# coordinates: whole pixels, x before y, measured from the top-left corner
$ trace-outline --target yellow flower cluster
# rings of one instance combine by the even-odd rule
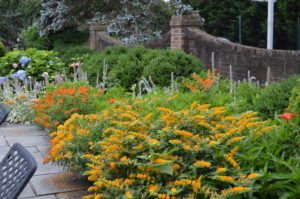
[[[145,101],[139,100],[130,103],[122,102],[114,104],[97,115],[82,115],[74,114],[64,125],[60,125],[57,131],[51,134],[53,138],[50,159],[54,161],[67,160],[73,157],[72,151],[66,151],[76,139],[87,140],[86,146],[87,150],[82,158],[89,162],[85,174],[94,184],[88,190],[96,192],[85,198],[135,198],[150,197],[168,199],[182,198],[191,199],[200,195],[204,198],[218,198],[232,194],[236,194],[251,190],[247,186],[251,179],[256,178],[255,174],[242,174],[240,167],[234,159],[234,155],[238,150],[237,144],[241,140],[251,134],[261,133],[267,129],[258,119],[254,117],[255,113],[246,113],[236,117],[228,116],[225,107],[219,107],[211,108],[209,104],[200,105],[194,102],[189,109],[176,111],[162,107],[158,108],[159,112],[159,119],[150,121],[153,113],[143,113],[142,108]],[[216,185],[222,180],[224,189],[220,190],[214,186],[214,180]]]
[[[211,163],[204,161],[198,161],[193,164],[194,166],[205,167],[211,167]]]

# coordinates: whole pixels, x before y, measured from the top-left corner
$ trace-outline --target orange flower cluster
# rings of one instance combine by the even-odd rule
[[[30,107],[36,111],[37,117],[33,120],[45,127],[50,129],[51,131],[56,130],[59,124],[63,124],[73,113],[80,112],[85,112],[84,110],[88,110],[87,112],[92,110],[93,103],[95,96],[89,94],[90,90],[84,86],[80,86],[77,88],[66,88],[62,86],[53,92],[48,92],[45,97],[36,101],[32,101],[36,104]],[[103,91],[100,92],[103,93]]]
[[[52,133],[52,148],[48,158],[54,161],[68,161],[74,157],[73,149],[77,144],[87,148],[83,155],[84,162],[88,161],[87,169],[85,173],[90,181],[95,182],[88,191],[96,192],[85,198],[140,198],[144,197],[165,198],[194,198],[198,197],[207,198],[219,198],[232,194],[238,194],[250,190],[247,186],[255,176],[254,174],[243,174],[233,157],[238,150],[237,144],[242,137],[246,137],[251,134],[261,133],[265,129],[264,124],[254,117],[255,113],[246,113],[236,117],[228,116],[224,107],[211,108],[208,104],[201,105],[197,103],[192,103],[189,109],[177,111],[162,107],[158,108],[159,112],[159,119],[150,121],[153,113],[143,113],[141,103],[135,101],[127,103],[120,101],[96,115],[81,115],[75,114],[63,124],[59,126],[56,132]],[[222,188],[218,187],[222,180]],[[217,161],[214,156],[219,157]]]
[[[5,105],[12,104],[16,102],[12,100],[4,102]]]
[[[189,88],[191,92],[204,91],[210,88],[217,79],[220,74],[218,72],[215,76],[215,70],[214,73],[209,70],[208,71],[207,78],[205,79],[200,78],[198,75],[194,74],[190,75],[196,80],[196,83],[194,84],[189,84],[184,81],[182,81],[183,84]]]

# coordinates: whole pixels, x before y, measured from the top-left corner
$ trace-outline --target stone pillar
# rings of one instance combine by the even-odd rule
[[[92,49],[97,49],[98,45],[99,45],[97,41],[98,35],[98,33],[104,33],[105,31],[105,26],[101,24],[91,24],[90,27],[89,45],[89,47]]]
[[[169,47],[173,50],[183,50],[184,48],[184,41],[185,29],[188,28],[193,27],[200,28],[202,24],[202,21],[198,18],[200,17],[189,15],[182,15],[180,16],[172,16],[170,23],[171,31],[171,47]]]

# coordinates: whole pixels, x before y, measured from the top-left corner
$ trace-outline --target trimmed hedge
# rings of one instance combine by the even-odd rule
[[[123,46],[115,46],[106,48],[102,53],[95,54],[89,57],[84,63],[83,68],[88,74],[91,83],[96,81],[97,74],[102,74],[104,61],[108,66],[109,76],[112,81],[128,89],[134,84],[138,82],[143,77],[147,78],[151,76],[155,84],[162,86],[166,86],[170,85],[171,77],[171,73],[173,72],[176,78],[183,77],[189,77],[193,73],[199,73],[204,71],[204,65],[196,58],[191,55],[186,54],[182,51],[161,50],[150,50],[140,46],[130,48]]]

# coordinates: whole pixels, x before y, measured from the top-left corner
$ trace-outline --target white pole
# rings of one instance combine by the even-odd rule
[[[273,32],[274,16],[274,2],[275,4],[274,0],[268,0],[268,22],[267,39],[267,49],[273,49]]]

